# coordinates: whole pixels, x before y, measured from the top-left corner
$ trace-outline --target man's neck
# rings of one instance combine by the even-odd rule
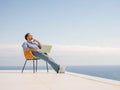
[[[32,41],[31,40],[27,40],[28,43],[32,43]]]

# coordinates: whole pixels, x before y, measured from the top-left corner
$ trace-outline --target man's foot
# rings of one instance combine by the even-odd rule
[[[63,66],[60,66],[57,73],[65,73],[65,68],[67,67]]]

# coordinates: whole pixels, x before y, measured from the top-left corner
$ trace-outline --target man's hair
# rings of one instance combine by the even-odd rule
[[[25,38],[27,41],[27,38],[30,33],[26,33],[28,34],[25,34]]]

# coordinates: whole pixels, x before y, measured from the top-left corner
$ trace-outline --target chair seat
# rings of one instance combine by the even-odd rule
[[[34,57],[36,58],[26,58],[26,60],[40,60],[40,58],[38,57]]]

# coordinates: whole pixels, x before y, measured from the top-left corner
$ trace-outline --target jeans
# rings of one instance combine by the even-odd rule
[[[43,53],[37,52],[32,52],[33,55],[40,58],[45,61],[47,61],[56,72],[58,72],[60,65],[56,64],[52,58],[51,58],[47,55]]]

